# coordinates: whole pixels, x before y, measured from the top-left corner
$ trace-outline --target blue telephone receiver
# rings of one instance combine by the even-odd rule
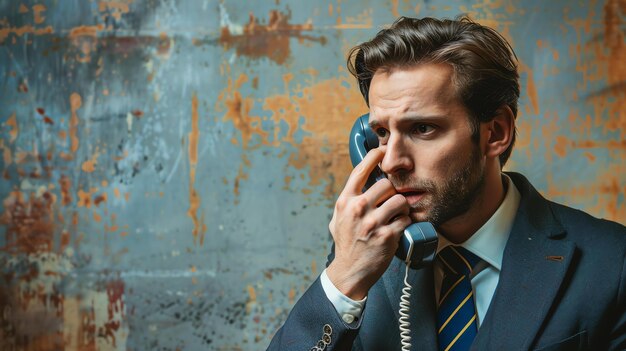
[[[401,237],[398,249],[396,255],[411,267],[415,269],[420,268],[432,263],[435,255],[438,240],[436,232],[432,224],[428,222],[421,222],[419,223],[413,223],[407,227]],[[378,147],[378,138],[374,132],[369,128],[369,114],[365,114],[357,119],[354,124],[351,131],[349,145],[350,156],[353,167],[362,161],[368,151],[374,148]],[[376,167],[369,177],[365,185],[366,189],[385,176],[380,168]]]

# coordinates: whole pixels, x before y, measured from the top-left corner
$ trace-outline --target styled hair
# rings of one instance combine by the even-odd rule
[[[498,109],[505,105],[509,106],[516,118],[520,92],[517,68],[517,58],[510,44],[496,31],[473,21],[465,16],[453,20],[445,19],[400,17],[389,28],[379,31],[374,38],[351,49],[348,56],[348,69],[357,78],[360,90],[369,107],[368,92],[373,75],[379,70],[388,70],[428,63],[446,63],[453,67],[453,83],[458,97],[469,112],[472,129],[472,138],[477,144],[480,136],[479,127],[481,122],[489,122],[494,118]],[[511,144],[499,157],[501,168],[505,164],[511,153],[515,139],[514,131]]]

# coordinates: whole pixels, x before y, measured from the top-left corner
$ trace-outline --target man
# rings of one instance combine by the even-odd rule
[[[269,346],[271,350],[457,350],[626,350],[626,228],[544,199],[521,174],[501,172],[514,144],[519,87],[515,56],[509,44],[499,34],[468,19],[448,20],[402,18],[350,52],[349,67],[357,78],[370,111],[369,124],[379,139],[380,148],[370,151],[352,173],[337,201],[329,227],[335,243],[326,269],[299,300]],[[431,221],[439,235],[438,253],[433,265],[419,270],[409,269],[394,255],[404,228],[412,222]],[[378,164],[387,177],[362,192],[366,179]],[[399,310],[405,279],[411,287],[408,309]]]

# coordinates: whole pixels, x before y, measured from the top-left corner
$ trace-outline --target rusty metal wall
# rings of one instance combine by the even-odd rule
[[[626,0],[572,1],[568,0],[388,1],[375,2],[358,0],[302,1],[48,0],[34,1],[0,0],[0,340],[1,350],[263,350],[297,298],[321,271],[331,242],[326,229],[334,201],[350,170],[347,154],[347,135],[353,119],[367,109],[344,65],[348,48],[369,38],[399,15],[452,17],[462,12],[498,30],[513,43],[520,60],[523,93],[518,121],[519,139],[508,168],[524,172],[547,197],[626,224],[626,109],[624,105],[626,77]]]

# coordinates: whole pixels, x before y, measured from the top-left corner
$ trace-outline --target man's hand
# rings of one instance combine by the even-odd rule
[[[398,246],[400,236],[404,229],[412,223],[409,217],[409,206],[405,198],[398,193],[388,179],[380,180],[364,193],[361,193],[369,175],[383,159],[384,151],[380,149],[372,149],[366,156],[353,170],[341,194],[339,195],[329,227],[335,243],[335,257],[327,269],[328,277],[343,294],[355,300],[363,299],[369,290],[382,275],[389,265]]]

